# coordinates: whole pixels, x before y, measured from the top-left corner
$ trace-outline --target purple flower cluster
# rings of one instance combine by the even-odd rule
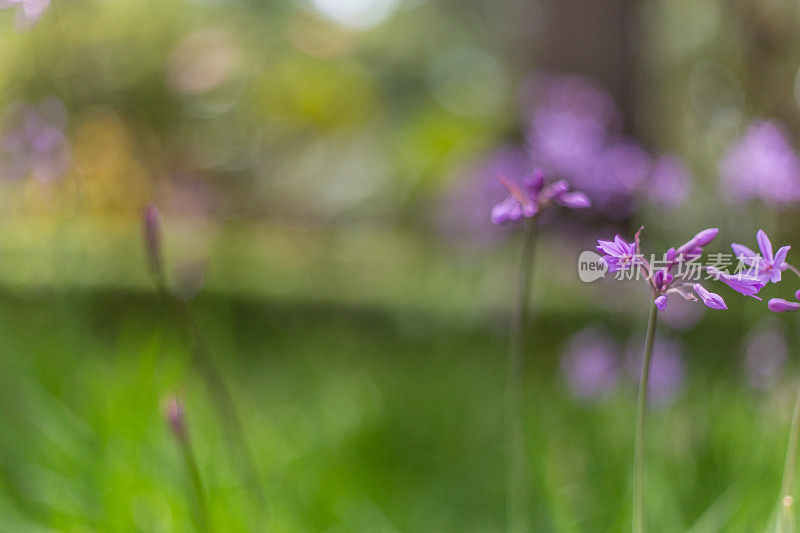
[[[622,218],[630,214],[634,198],[638,197],[662,206],[677,206],[686,199],[691,182],[689,171],[676,156],[664,156],[653,162],[651,157],[636,141],[621,134],[619,113],[611,96],[583,78],[575,76],[552,76],[535,85],[537,105],[532,106],[527,140],[532,162],[548,171],[568,179],[592,198],[596,207],[611,216]]]
[[[509,194],[505,199],[493,207],[491,214],[491,219],[494,224],[500,225],[512,222],[517,222],[524,218],[532,218],[541,212],[553,203],[575,209],[587,208],[592,204],[587,196],[581,192],[571,191],[568,184],[565,180],[559,180],[545,186],[545,174],[539,169],[535,169],[532,173],[524,178],[522,187],[504,177],[498,179],[507,190]]]
[[[44,183],[54,181],[65,173],[70,163],[70,149],[64,129],[65,123],[65,111],[62,103],[54,99],[47,99],[34,106],[20,103],[12,105],[7,111],[3,121],[3,132],[0,141],[0,170],[5,179],[19,179],[30,175]]]
[[[658,265],[647,260],[641,253],[640,240],[641,228],[637,233],[633,242],[627,242],[618,235],[611,241],[598,240],[597,250],[603,255],[602,259],[608,266],[609,272],[617,272],[622,270],[641,269],[652,292],[655,306],[661,311],[666,310],[669,295],[677,294],[687,300],[695,302],[699,299],[710,309],[719,310],[727,309],[726,303],[720,295],[710,292],[701,284],[687,282],[687,274],[692,270],[684,267],[690,262],[694,261],[702,255],[704,247],[712,241],[718,233],[718,228],[709,228],[698,233],[691,239],[677,248],[670,248],[664,255],[664,261]],[[708,267],[709,274],[728,285],[737,292],[757,298],[756,294],[767,284],[763,277],[756,275],[751,271],[733,275]]]
[[[743,136],[730,147],[720,164],[721,190],[725,199],[733,203],[740,203],[757,198],[770,205],[781,206],[800,200],[800,159],[792,147],[788,133],[781,125],[773,121],[764,121],[752,124],[746,131]]]

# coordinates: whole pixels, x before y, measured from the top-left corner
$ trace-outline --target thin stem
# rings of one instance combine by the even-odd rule
[[[518,299],[516,313],[512,321],[507,366],[507,424],[508,436],[507,511],[507,531],[522,532],[527,531],[528,519],[526,508],[527,493],[526,488],[527,479],[526,472],[526,449],[522,403],[524,355],[525,350],[524,329],[528,318],[530,289],[532,281],[532,264],[536,233],[535,229],[536,218],[525,220],[522,238],[522,247],[518,275],[517,297]]]
[[[651,306],[646,336],[637,404],[636,419],[636,428],[634,454],[633,516],[632,529],[634,533],[644,533],[646,530],[645,509],[645,471],[646,467],[645,448],[645,428],[647,405],[647,395],[652,352],[657,324],[657,309],[653,303]]]
[[[790,429],[790,432],[781,486],[778,531],[784,533],[795,531],[793,520],[793,491],[798,452],[798,447],[800,444],[800,386],[799,388],[796,397]]]
[[[197,516],[196,518],[198,530],[209,532],[213,530],[209,509],[199,470],[191,445],[188,435],[184,435],[178,438],[185,464],[188,471],[196,502],[197,510]]]
[[[235,442],[239,450],[231,450],[234,457],[242,463],[251,492],[256,498],[261,509],[266,508],[266,500],[255,460],[248,444],[242,424],[232,396],[221,372],[215,363],[205,343],[200,327],[187,303],[182,299],[172,294],[162,281],[158,280],[159,291],[168,303],[177,307],[179,315],[195,341],[191,352],[194,364],[204,378],[206,386],[212,398],[212,403],[216,408],[229,440]]]

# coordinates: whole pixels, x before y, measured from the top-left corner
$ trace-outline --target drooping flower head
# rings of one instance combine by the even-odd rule
[[[676,294],[689,301],[696,302],[700,299],[709,309],[720,310],[727,309],[724,299],[719,295],[709,291],[697,281],[701,270],[690,268],[703,253],[703,248],[715,238],[718,232],[718,228],[709,228],[698,233],[688,241],[677,248],[670,248],[664,255],[662,260],[656,261],[654,256],[649,260],[642,256],[640,242],[641,228],[636,234],[633,242],[628,242],[618,235],[611,241],[598,240],[597,251],[603,254],[602,260],[608,265],[609,272],[632,271],[636,274],[642,274],[653,294],[653,302],[659,310],[664,311],[667,307],[669,295]],[[764,285],[758,278],[724,279],[729,286],[740,292],[754,296]]]
[[[498,179],[508,191],[509,195],[491,210],[491,219],[494,224],[500,225],[513,222],[517,222],[525,218],[531,218],[535,216],[553,203],[575,209],[588,208],[591,204],[589,198],[583,193],[569,190],[569,185],[565,180],[559,180],[545,187],[545,176],[543,171],[538,168],[524,178],[522,186],[504,177]]]

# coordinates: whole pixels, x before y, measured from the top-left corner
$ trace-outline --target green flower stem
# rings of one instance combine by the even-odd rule
[[[638,396],[636,416],[636,428],[634,452],[633,508],[632,533],[642,533],[646,532],[645,507],[645,472],[646,468],[645,447],[645,429],[647,405],[647,395],[652,352],[657,324],[657,315],[658,311],[655,304],[651,304],[650,312],[646,336]]]
[[[536,235],[536,218],[525,219],[522,240],[522,248],[519,266],[517,294],[518,299],[516,312],[512,321],[507,366],[507,427],[508,435],[507,512],[507,530],[513,532],[523,532],[528,530],[528,517],[526,507],[527,494],[526,455],[526,447],[524,431],[524,419],[522,406],[524,359],[525,346],[524,331],[528,319],[530,291],[532,280],[532,265]]]
[[[208,504],[199,469],[191,445],[188,434],[184,434],[178,438],[185,465],[188,471],[196,505],[196,518],[198,531],[209,532],[213,531]]]

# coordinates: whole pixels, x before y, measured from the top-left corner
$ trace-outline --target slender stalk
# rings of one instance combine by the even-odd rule
[[[256,498],[261,509],[266,508],[266,500],[255,460],[246,438],[243,426],[232,396],[221,372],[215,363],[205,343],[200,327],[186,302],[171,293],[162,280],[158,280],[159,292],[168,304],[176,306],[184,325],[193,338],[194,344],[191,352],[194,365],[199,370],[205,381],[206,387],[212,397],[212,403],[216,408],[220,419],[227,434],[229,441],[234,442],[238,449],[231,449],[231,453],[241,464],[246,473],[246,478],[251,492]]]
[[[657,324],[657,307],[652,303],[650,310],[643,357],[641,376],[638,395],[636,417],[636,428],[634,454],[633,516],[632,527],[633,533],[644,533],[646,530],[645,509],[645,472],[646,468],[645,445],[645,429],[647,405],[647,395],[652,352]]]
[[[511,324],[510,339],[507,366],[507,429],[508,433],[507,512],[507,530],[511,532],[523,532],[527,530],[528,520],[526,505],[527,500],[526,449],[522,403],[524,355],[525,350],[524,329],[528,318],[530,290],[532,279],[532,264],[536,233],[536,218],[525,220],[522,238],[522,247],[518,272],[517,301],[516,312]]]
[[[185,435],[178,439],[186,467],[189,474],[191,485],[193,490],[197,508],[197,515],[196,519],[198,530],[208,532],[213,530],[211,519],[206,496],[203,486],[198,465],[195,458],[188,435]]]
[[[783,533],[793,532],[796,530],[793,517],[793,496],[794,478],[797,464],[798,448],[800,444],[800,388],[798,388],[793,413],[781,486],[778,526],[778,532]]]

